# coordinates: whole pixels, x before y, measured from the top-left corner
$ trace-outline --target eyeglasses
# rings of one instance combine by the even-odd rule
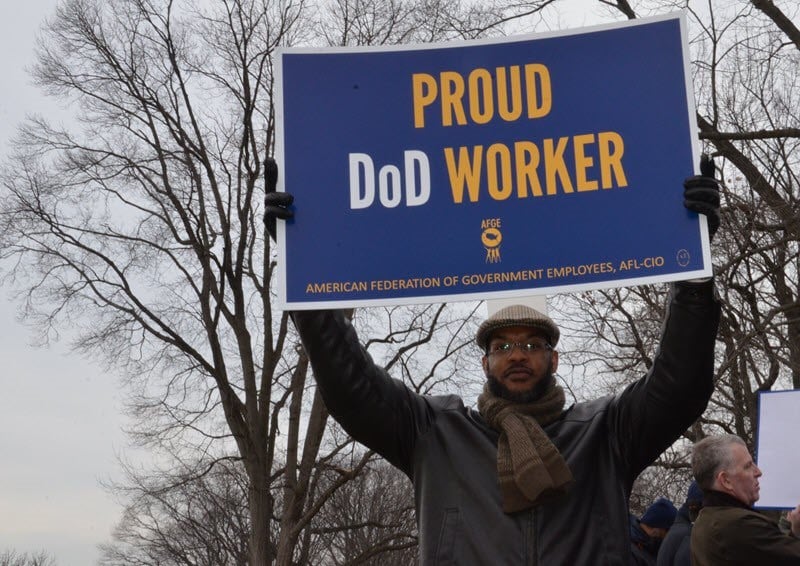
[[[544,355],[545,352],[551,351],[554,348],[549,344],[545,342],[499,342],[501,343],[492,344],[489,349],[488,355],[500,355],[509,356],[515,347],[519,348],[522,353],[533,355]]]

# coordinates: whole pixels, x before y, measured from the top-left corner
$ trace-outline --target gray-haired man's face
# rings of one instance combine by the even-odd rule
[[[732,464],[728,469],[720,471],[717,477],[717,481],[723,490],[751,507],[759,498],[760,490],[759,477],[763,474],[753,460],[747,448],[741,444],[732,444],[731,448]]]

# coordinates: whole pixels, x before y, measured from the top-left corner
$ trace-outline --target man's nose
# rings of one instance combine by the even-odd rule
[[[518,342],[511,343],[511,349],[508,354],[508,359],[523,359],[527,358],[527,353],[525,352],[523,344]]]

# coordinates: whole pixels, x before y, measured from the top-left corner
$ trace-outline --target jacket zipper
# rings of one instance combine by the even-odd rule
[[[527,521],[526,538],[526,554],[527,554],[525,562],[528,566],[535,566],[538,564],[537,553],[536,526],[537,516],[535,507],[530,513]]]

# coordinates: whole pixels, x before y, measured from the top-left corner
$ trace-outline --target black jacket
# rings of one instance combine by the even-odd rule
[[[632,560],[632,566],[656,566],[656,559],[660,541],[651,537],[641,528],[641,524],[638,518],[631,514],[629,518],[630,524],[631,548]]]
[[[618,395],[572,406],[545,430],[570,466],[575,482],[568,495],[525,512],[508,515],[502,511],[496,469],[497,432],[457,396],[419,396],[379,368],[360,345],[356,333],[341,311],[304,311],[292,313],[329,412],[356,440],[373,449],[407,474],[415,487],[421,565],[627,565],[630,557],[627,501],[634,478],[701,415],[712,392],[713,353],[719,313],[711,282],[674,285],[660,346],[649,373]]]
[[[659,549],[657,559],[656,566],[691,566],[690,547],[690,540],[692,525],[688,510],[684,504],[678,511],[675,522],[673,523]]]

